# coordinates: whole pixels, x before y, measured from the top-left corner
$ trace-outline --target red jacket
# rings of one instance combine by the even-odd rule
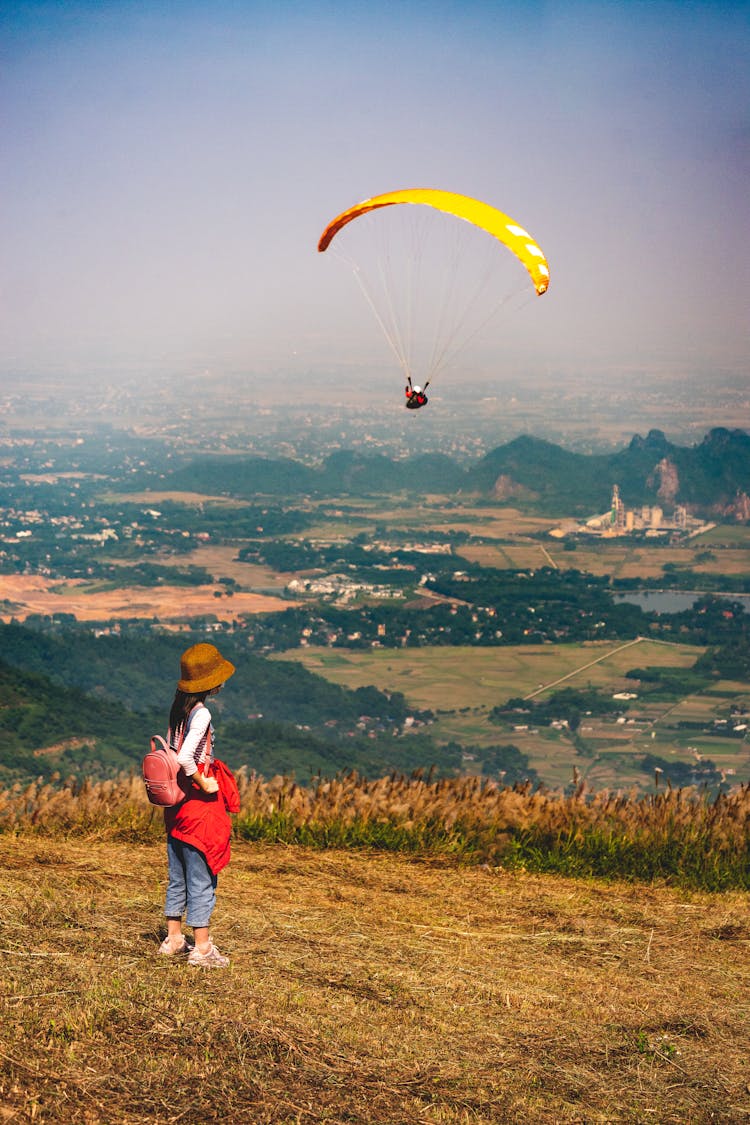
[[[240,807],[239,792],[233,775],[227,766],[216,758],[205,772],[207,776],[215,776],[219,784],[219,792],[209,794],[194,785],[189,796],[180,805],[164,809],[166,831],[175,838],[196,848],[203,854],[212,873],[217,875],[230,861],[231,822],[228,813],[238,813]]]

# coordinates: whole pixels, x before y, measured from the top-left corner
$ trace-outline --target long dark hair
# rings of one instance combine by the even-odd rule
[[[184,727],[193,708],[199,703],[203,703],[210,692],[208,690],[197,693],[187,693],[177,688],[170,712],[169,725],[172,736],[176,738]]]

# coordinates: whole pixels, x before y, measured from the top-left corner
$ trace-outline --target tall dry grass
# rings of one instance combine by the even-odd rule
[[[370,780],[351,773],[302,786],[286,776],[265,780],[240,769],[241,811],[234,824],[239,838],[320,847],[362,847],[538,871],[666,881],[713,890],[750,888],[750,784],[712,798],[699,789],[665,790],[655,794],[588,792],[581,783],[572,794],[532,788],[529,784],[505,787],[485,778],[468,777],[449,779],[396,775]],[[130,776],[94,783],[63,782],[16,784],[0,792],[0,831],[22,833],[92,835],[100,839],[148,839],[163,834],[161,813],[147,803],[140,777]]]

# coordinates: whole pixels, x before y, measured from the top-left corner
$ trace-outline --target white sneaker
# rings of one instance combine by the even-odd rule
[[[204,954],[200,952],[197,946],[192,949],[187,958],[188,964],[195,967],[218,968],[228,967],[230,962],[228,957],[221,954],[211,940],[208,949]]]
[[[169,938],[165,938],[158,949],[161,955],[177,957],[188,954],[193,947],[188,943],[187,939],[183,935],[181,946],[174,948]]]

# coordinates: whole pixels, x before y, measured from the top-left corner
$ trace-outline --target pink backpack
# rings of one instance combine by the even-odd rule
[[[177,754],[160,735],[156,735],[151,738],[150,751],[142,760],[142,773],[148,799],[154,805],[165,807],[172,807],[182,803],[191,788],[191,783],[178,763]]]

